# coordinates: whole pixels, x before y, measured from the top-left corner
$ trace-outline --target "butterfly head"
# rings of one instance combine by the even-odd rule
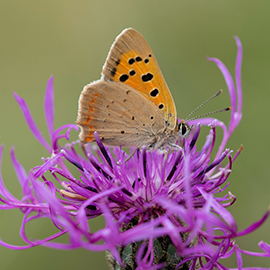
[[[187,124],[185,120],[181,120],[181,121],[178,125],[178,133],[181,138],[182,138],[186,137],[189,133],[191,129],[191,127]]]

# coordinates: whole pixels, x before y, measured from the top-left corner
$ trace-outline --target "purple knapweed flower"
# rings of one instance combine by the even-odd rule
[[[225,65],[218,59],[210,58],[220,69],[227,84],[231,101],[231,116],[228,128],[219,120],[212,118],[205,118],[189,121],[189,124],[194,126],[190,136],[181,141],[182,150],[169,152],[167,158],[159,151],[148,151],[144,148],[137,152],[129,161],[125,162],[127,155],[120,147],[105,147],[95,133],[96,144],[82,145],[77,141],[61,146],[58,140],[65,138],[68,142],[71,129],[78,131],[78,127],[72,123],[54,130],[54,119],[53,78],[48,81],[44,104],[46,120],[51,142],[46,141],[36,125],[24,100],[15,93],[15,97],[35,138],[49,151],[49,157],[44,159],[42,164],[35,167],[27,174],[15,156],[13,147],[11,151],[11,159],[23,192],[23,198],[16,199],[6,188],[0,175],[0,209],[20,209],[24,214],[20,232],[22,239],[26,242],[26,246],[13,246],[0,240],[1,245],[14,249],[24,249],[40,245],[61,249],[84,248],[93,251],[109,250],[108,261],[113,269],[227,269],[220,261],[236,254],[239,269],[243,269],[242,254],[254,256],[270,256],[270,246],[263,242],[259,243],[262,253],[254,253],[242,249],[235,243],[235,238],[248,234],[257,229],[268,217],[269,211],[258,221],[242,231],[238,231],[236,222],[227,208],[235,202],[234,194],[220,195],[229,186],[228,179],[231,172],[232,164],[241,151],[241,147],[234,155],[226,146],[227,141],[241,120],[242,112],[241,68],[242,56],[242,47],[240,41],[236,36],[238,50],[236,62],[235,83]],[[25,232],[26,224],[39,218],[50,218],[58,232],[42,240],[30,240]],[[201,125],[209,125],[211,129],[202,148],[198,150],[196,145]],[[105,218],[105,227],[97,231],[91,231],[91,219],[101,215]],[[222,127],[224,136],[217,152],[212,153],[216,142],[216,127]],[[63,234],[68,234],[70,240],[68,244],[54,241]],[[68,168],[76,166],[77,172],[73,175]],[[0,149],[0,162],[2,157],[3,145]]]

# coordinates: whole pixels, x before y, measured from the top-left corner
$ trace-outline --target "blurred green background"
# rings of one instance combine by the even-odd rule
[[[269,135],[270,93],[269,89],[270,59],[270,1],[264,0],[206,0],[128,1],[124,0],[116,1],[69,1],[53,0],[39,1],[1,0],[0,7],[0,138],[5,147],[2,169],[2,175],[7,186],[16,196],[21,197],[21,191],[9,159],[9,149],[13,144],[18,158],[27,171],[42,162],[41,157],[49,155],[42,146],[34,139],[25,122],[19,107],[13,97],[14,91],[25,99],[39,127],[48,139],[43,110],[43,101],[47,80],[54,74],[55,100],[56,109],[55,118],[55,127],[75,122],[77,114],[77,104],[79,95],[84,85],[100,77],[100,73],[110,47],[116,36],[126,27],[133,27],[143,34],[153,50],[168,84],[174,97],[179,117],[184,118],[195,108],[218,90],[224,88],[224,94],[200,111],[202,113],[225,107],[230,105],[226,86],[222,76],[215,64],[206,60],[206,56],[217,57],[223,61],[233,74],[236,54],[235,34],[242,40],[244,53],[242,74],[243,84],[243,120],[226,146],[236,151],[242,143],[245,149],[234,164],[232,173],[229,179],[231,183],[229,189],[238,199],[230,210],[237,221],[240,230],[259,219],[264,213],[270,203]],[[1,269],[50,269],[107,269],[103,253],[95,253],[83,250],[64,251],[38,247],[23,251],[15,251],[0,247]],[[22,214],[17,210],[0,212],[0,237],[8,243],[22,245],[19,234],[19,230]],[[264,226],[251,235],[236,240],[240,247],[253,251],[259,251],[257,244],[261,239],[270,242],[269,220]],[[54,232],[51,222],[37,221],[27,227],[27,232],[34,237],[42,237]],[[270,259],[264,258],[260,259],[244,257],[244,266],[270,267]],[[223,262],[228,267],[236,267],[236,259],[233,257]],[[209,129],[203,126],[199,144],[202,144]],[[229,113],[224,113],[216,116],[228,124]],[[101,225],[102,219],[92,222],[93,230],[97,230]],[[78,135],[74,131],[71,138],[76,139]]]

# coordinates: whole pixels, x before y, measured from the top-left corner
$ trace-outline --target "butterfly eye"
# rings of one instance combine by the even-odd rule
[[[187,136],[191,128],[190,127],[187,123],[181,121],[178,125],[178,130],[179,136],[183,138]]]

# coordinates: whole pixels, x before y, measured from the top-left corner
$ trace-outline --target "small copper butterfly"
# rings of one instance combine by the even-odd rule
[[[183,119],[179,124],[173,98],[160,70],[157,62],[150,47],[141,34],[132,28],[127,28],[116,39],[111,48],[102,71],[101,79],[85,86],[80,96],[77,123],[81,128],[81,132],[79,136],[82,143],[86,143],[95,141],[94,132],[97,131],[100,139],[105,145],[117,146],[140,147],[145,146],[148,148],[165,148],[169,146],[176,146],[175,143],[178,139],[187,135],[190,130],[189,126]]]

